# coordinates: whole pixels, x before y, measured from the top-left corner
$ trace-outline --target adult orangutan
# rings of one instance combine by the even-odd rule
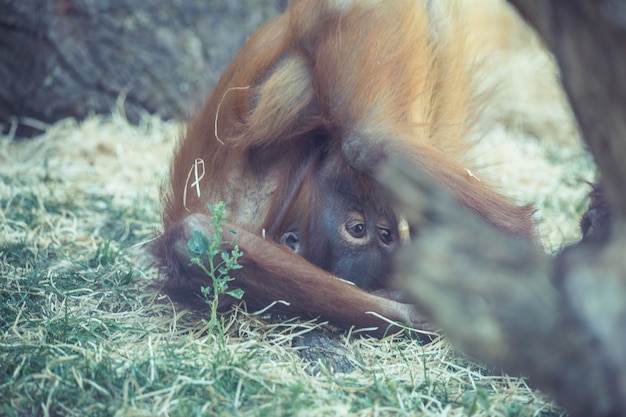
[[[472,73],[468,69],[460,26],[433,1],[405,0],[368,1],[356,0],[294,0],[283,15],[262,27],[250,38],[222,76],[201,112],[194,118],[174,157],[163,213],[163,233],[155,243],[154,253],[167,274],[165,292],[192,301],[201,286],[211,285],[208,277],[195,267],[190,267],[187,243],[193,231],[211,234],[209,204],[224,200],[230,221],[223,230],[235,232],[243,257],[232,286],[244,289],[247,305],[261,308],[277,300],[285,301],[276,307],[286,313],[319,316],[341,326],[368,327],[372,333],[383,334],[388,324],[381,316],[419,328],[426,326],[416,308],[392,298],[392,256],[401,239],[400,216],[392,209],[375,177],[378,168],[387,160],[400,158],[431,175],[469,209],[502,230],[529,237],[534,235],[530,207],[516,207],[473,175],[461,161],[471,144],[466,139],[472,111]]]

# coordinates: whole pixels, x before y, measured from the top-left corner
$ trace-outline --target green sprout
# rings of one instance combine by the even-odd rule
[[[239,300],[243,297],[244,293],[242,289],[235,288],[231,289],[228,284],[235,279],[230,275],[233,270],[242,269],[239,260],[243,255],[236,243],[236,233],[232,231],[227,232],[234,237],[229,241],[223,241],[223,224],[225,220],[225,205],[222,201],[214,205],[207,205],[211,213],[210,224],[214,231],[210,236],[194,229],[190,239],[187,244],[191,253],[195,255],[190,260],[190,265],[197,265],[211,280],[211,286],[202,287],[201,291],[211,308],[211,321],[215,320],[217,315],[218,299],[219,295],[227,295]],[[223,245],[233,246],[232,250],[224,249]]]

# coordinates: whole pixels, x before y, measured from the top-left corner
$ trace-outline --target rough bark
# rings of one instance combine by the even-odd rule
[[[612,210],[612,237],[604,242],[582,243],[567,249],[555,258],[549,257],[533,244],[501,233],[473,216],[424,176],[400,165],[387,166],[380,177],[394,193],[403,212],[409,214],[409,221],[423,232],[399,260],[404,286],[409,289],[415,300],[464,352],[488,363],[529,377],[528,383],[552,395],[573,416],[626,416],[626,228],[623,223],[626,216],[626,138],[626,5],[616,0],[510,0],[535,27],[555,54],[561,68],[563,81],[586,141],[597,162]]]
[[[385,169],[380,178],[393,192],[412,227],[420,231],[420,236],[398,259],[400,285],[410,292],[416,304],[439,325],[462,352],[512,373],[530,377],[528,383],[551,395],[574,416],[600,416],[623,415],[626,407],[626,241],[615,241],[606,250],[593,246],[572,248],[556,259],[549,257],[533,242],[503,234],[470,213],[423,174],[401,166],[392,166]]]
[[[624,183],[626,176],[626,103],[626,4],[620,0],[509,0],[537,31],[557,58],[562,76],[562,81],[586,141],[595,158],[601,174],[605,191],[616,215],[626,219],[626,195]]]
[[[27,128],[29,118],[49,123],[71,115],[81,119],[90,113],[106,113],[121,103],[129,120],[136,122],[143,112],[155,113],[165,118],[184,118],[194,111],[245,38],[262,23],[278,12],[277,2],[273,0],[240,0],[235,2],[219,0],[168,0],[157,2],[139,2],[131,0],[65,0],[51,1],[29,0],[0,0],[0,131],[20,127],[19,134],[34,133]]]

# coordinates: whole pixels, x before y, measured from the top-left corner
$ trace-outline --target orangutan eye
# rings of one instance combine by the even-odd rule
[[[392,243],[393,239],[393,235],[389,229],[380,227],[379,229],[378,227],[379,235],[381,240],[384,244],[388,244]]]
[[[365,224],[361,223],[354,223],[346,225],[346,229],[350,235],[356,238],[362,238],[364,237],[366,233],[366,229]]]

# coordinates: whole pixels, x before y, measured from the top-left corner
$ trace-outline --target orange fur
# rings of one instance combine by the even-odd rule
[[[197,287],[199,281],[187,278],[195,274],[184,267],[184,243],[192,225],[208,232],[206,224],[196,218],[209,215],[205,205],[225,200],[231,218],[248,246],[244,249],[250,269],[237,277],[239,285],[246,288],[248,301],[258,305],[278,297],[291,298],[291,312],[317,313],[343,324],[379,323],[363,316],[365,308],[393,315],[398,321],[420,316],[408,307],[377,297],[347,284],[339,285],[333,277],[274,243],[290,224],[312,225],[321,214],[318,202],[323,199],[326,186],[352,189],[360,205],[373,208],[393,220],[394,215],[374,178],[378,166],[387,159],[401,158],[430,174],[455,194],[462,203],[502,230],[526,236],[534,235],[529,207],[516,207],[468,172],[464,156],[471,145],[467,139],[473,112],[471,57],[467,58],[459,16],[415,0],[360,1],[338,0],[294,0],[285,14],[267,24],[251,37],[222,76],[203,109],[192,122],[175,155],[163,215],[165,233],[156,243],[156,255],[170,273],[169,288]],[[338,311],[333,302],[352,306]],[[332,297],[319,286],[334,289]],[[288,293],[285,289],[297,289],[304,294]],[[355,308],[354,299],[365,304]]]

